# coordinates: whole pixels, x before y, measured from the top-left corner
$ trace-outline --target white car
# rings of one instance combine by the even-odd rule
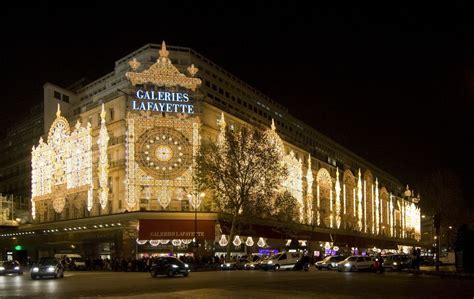
[[[360,270],[371,269],[373,265],[373,262],[371,257],[365,256],[351,256],[342,261],[337,264],[337,270],[340,271],[356,271]]]
[[[284,269],[293,269],[296,263],[302,258],[303,254],[300,252],[282,252],[273,256],[268,259],[263,261],[261,264],[261,268],[266,271],[267,270],[271,269],[275,270]]]

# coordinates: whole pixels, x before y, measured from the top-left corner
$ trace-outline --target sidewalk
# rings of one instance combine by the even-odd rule
[[[474,273],[461,272],[457,272],[455,266],[453,265],[450,265],[446,266],[440,266],[439,268],[439,272],[436,271],[436,267],[434,266],[424,266],[420,267],[420,270],[410,269],[405,269],[404,272],[420,275],[420,274],[437,276],[451,278],[474,279]]]

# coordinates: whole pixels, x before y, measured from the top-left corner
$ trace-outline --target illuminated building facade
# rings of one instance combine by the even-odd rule
[[[393,177],[291,116],[286,109],[191,49],[179,47],[167,47],[163,45],[147,45],[116,62],[114,71],[87,85],[73,87],[68,90],[49,84],[44,85],[44,134],[32,148],[31,169],[31,224],[23,226],[16,232],[1,233],[0,238],[24,238],[41,255],[62,251],[70,245],[87,256],[127,256],[140,253],[186,250],[193,239],[203,240],[203,248],[219,252],[230,241],[240,251],[269,247],[282,247],[271,231],[271,224],[259,223],[260,228],[252,235],[244,233],[229,240],[227,229],[209,195],[200,194],[193,182],[193,165],[201,140],[221,141],[223,128],[250,125],[263,129],[280,151],[290,177],[282,183],[282,190],[288,191],[298,202],[298,221],[303,242],[330,242],[329,247],[392,248],[397,245],[414,245],[420,238],[420,210],[416,204],[418,200]],[[43,244],[59,244],[51,247]],[[36,244],[41,239],[43,246]]]

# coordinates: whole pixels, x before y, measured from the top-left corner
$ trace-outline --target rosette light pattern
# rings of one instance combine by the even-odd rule
[[[107,152],[109,137],[107,130],[105,118],[106,116],[104,105],[102,103],[101,121],[101,125],[98,139],[99,155],[98,175],[99,179],[99,202],[102,209],[105,209],[107,204],[109,191],[108,184],[108,174],[109,168]]]

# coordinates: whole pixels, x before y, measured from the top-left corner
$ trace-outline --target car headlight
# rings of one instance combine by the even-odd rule
[[[268,261],[268,264],[273,264],[273,261],[269,260],[271,261]]]
[[[173,267],[171,268],[178,268],[178,266],[174,264],[170,265]]]
[[[230,267],[230,263],[228,263],[224,264],[228,267]]]
[[[21,268],[19,266],[15,266],[14,269],[15,270],[19,270]]]
[[[332,267],[334,267],[338,264],[335,263],[331,263]]]
[[[189,265],[185,263],[184,265],[187,269],[189,266]]]
[[[225,265],[221,264],[220,267],[223,267]]]
[[[39,272],[39,268],[37,267],[33,267],[32,270],[32,272]]]
[[[393,265],[396,266],[397,264],[397,262],[393,262]]]
[[[6,269],[4,267],[0,267],[0,271],[2,271]]]
[[[55,267],[53,266],[51,266],[47,268],[47,271],[50,272],[54,272],[55,271]]]
[[[352,265],[349,263],[345,263],[344,265],[345,267],[349,267]]]

